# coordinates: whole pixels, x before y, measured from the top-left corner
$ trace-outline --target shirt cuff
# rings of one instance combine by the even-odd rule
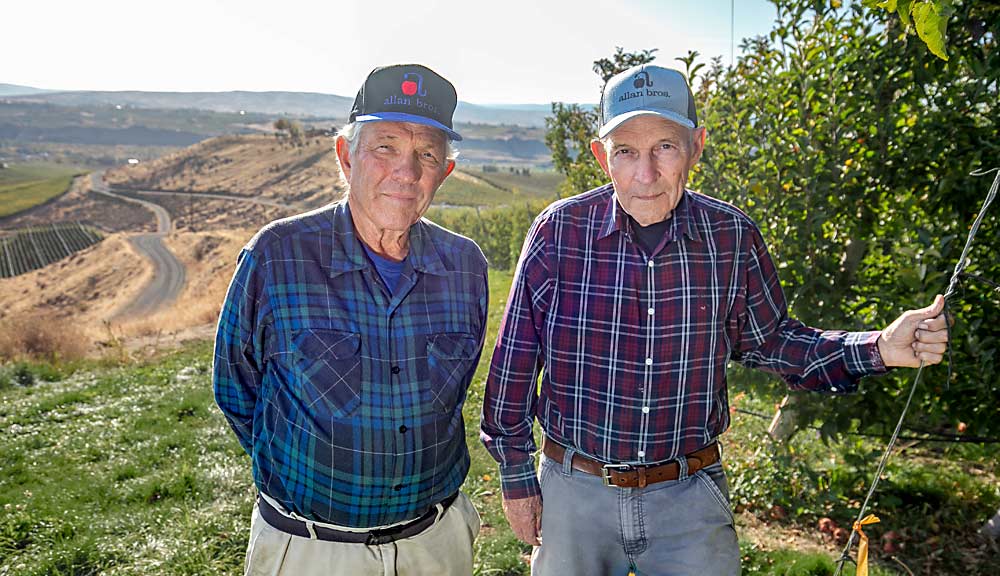
[[[855,377],[860,377],[886,373],[887,369],[880,354],[877,343],[881,333],[880,331],[872,331],[868,332],[851,332],[847,333],[844,344],[845,363],[848,372]]]
[[[537,479],[535,465],[533,459],[525,463],[500,468],[501,487],[504,498],[509,500],[526,498],[542,494]]]

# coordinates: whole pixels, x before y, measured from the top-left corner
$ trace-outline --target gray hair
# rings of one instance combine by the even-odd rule
[[[349,122],[342,127],[335,136],[345,138],[348,145],[348,150],[351,157],[355,156],[360,139],[362,129],[366,123],[362,122]],[[447,161],[454,161],[459,156],[459,151],[455,146],[451,138],[446,138],[446,162],[442,164],[442,171],[447,165]],[[342,168],[338,161],[338,169],[341,183],[345,190],[349,190],[349,185]]]

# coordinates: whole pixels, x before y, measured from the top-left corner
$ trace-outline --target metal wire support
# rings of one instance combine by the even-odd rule
[[[966,243],[949,282],[947,290],[944,295],[946,311],[948,301],[953,294],[965,267],[968,263],[967,258],[981,223],[989,207],[996,197],[998,188],[1000,184],[1000,168],[995,168],[985,171],[979,170],[972,172],[970,176],[982,176],[993,172],[997,173],[981,209],[978,214],[969,233]],[[860,509],[854,527],[864,518],[869,503],[880,481],[889,457],[895,445],[921,377],[925,364],[921,361],[911,386],[907,400],[893,433],[878,466],[870,488]],[[850,536],[841,556],[837,561],[838,565],[834,576],[840,576],[845,563],[852,560],[850,552],[858,532],[852,528]],[[945,324],[947,328],[950,322],[946,314]],[[948,347],[950,351],[950,327]]]

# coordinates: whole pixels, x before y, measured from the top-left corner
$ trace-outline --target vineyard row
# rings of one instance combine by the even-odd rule
[[[11,235],[0,238],[0,278],[12,277],[41,268],[95,244],[101,240],[102,236],[94,230],[75,222],[48,225],[17,230]]]

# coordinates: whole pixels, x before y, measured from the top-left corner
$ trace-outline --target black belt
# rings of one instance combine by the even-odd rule
[[[327,541],[349,543],[359,543],[369,545],[380,545],[415,536],[431,526],[437,518],[438,512],[437,506],[433,506],[426,513],[414,520],[391,528],[377,529],[366,532],[357,532],[337,530],[313,524],[313,530],[316,539]],[[261,517],[271,526],[285,533],[306,538],[312,538],[307,522],[290,518],[278,511],[265,499],[258,496],[257,500]],[[440,502],[441,506],[446,509],[457,499],[458,491]]]

